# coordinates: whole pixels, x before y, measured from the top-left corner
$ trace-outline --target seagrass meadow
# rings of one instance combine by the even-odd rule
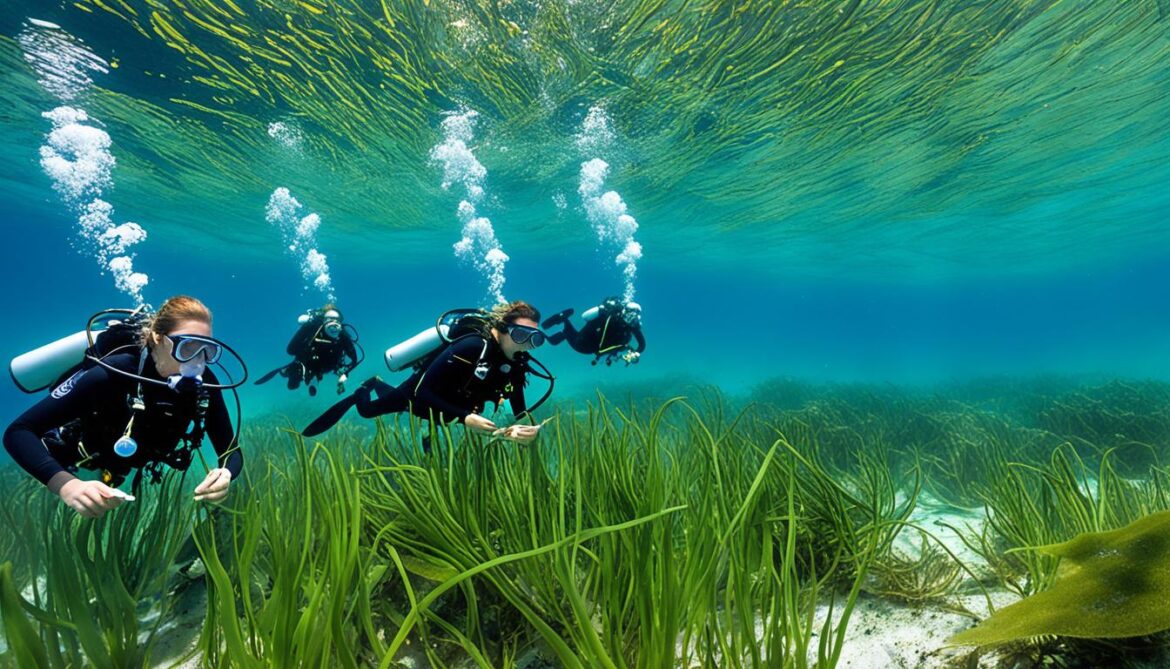
[[[989,382],[914,392],[867,386],[814,386],[781,379],[759,385],[749,398],[727,398],[713,387],[691,386],[686,397],[659,399],[676,385],[634,388],[638,402],[605,398],[558,409],[547,433],[532,447],[438,432],[424,451],[418,424],[377,423],[371,431],[353,426],[311,443],[277,424],[249,426],[253,455],[246,484],[223,507],[193,506],[178,474],[100,521],[84,521],[41,494],[14,495],[27,503],[5,507],[3,558],[0,592],[6,647],[1,666],[408,667],[837,667],[866,636],[858,613],[865,606],[945,622],[942,636],[898,661],[911,666],[1156,666],[1166,658],[1170,637],[1154,629],[1116,639],[1104,629],[1090,635],[1031,634],[982,646],[947,645],[947,639],[1018,599],[1045,591],[1059,578],[1059,561],[1036,548],[1112,529],[1170,507],[1168,384],[1087,384],[1049,379],[1017,384]]]
[[[41,454],[33,432],[5,436],[0,466],[0,667],[652,669],[834,667],[845,669],[1170,668],[1170,0],[0,0],[0,354],[16,383],[0,382],[0,428],[70,390],[48,387],[83,356],[68,345],[94,313],[195,296],[213,312],[210,334],[225,352],[215,378],[243,384],[223,395],[244,463],[222,504],[196,502],[193,491],[217,463],[208,442],[187,469],[131,491],[138,498],[93,521],[71,510],[17,465]],[[519,300],[536,307],[548,341],[527,352],[550,372],[522,385],[525,407],[487,402],[482,415],[499,427],[544,422],[530,445],[390,414],[369,420],[352,411],[327,432],[304,439],[305,428],[375,375],[397,387],[411,374],[398,353],[436,333],[441,314]],[[332,305],[356,339],[359,365],[298,387],[289,344],[304,314]],[[602,338],[635,322],[646,341],[584,343],[568,333],[604,324]],[[29,369],[47,378],[43,391],[21,392]],[[81,434],[83,445],[109,457],[115,445]],[[477,364],[461,390],[496,373]],[[596,316],[607,303],[624,316]]]

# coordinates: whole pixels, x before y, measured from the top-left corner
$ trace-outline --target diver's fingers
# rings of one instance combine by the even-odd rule
[[[198,501],[219,501],[225,498],[232,479],[231,471],[223,468],[210,471],[206,480],[195,490],[195,499]]]
[[[79,493],[76,500],[81,504],[90,515],[87,517],[96,518],[102,516],[111,507],[107,505],[108,499],[92,486],[87,486],[84,490]]]
[[[215,481],[219,478],[221,470],[217,468],[209,471],[204,480],[198,485],[194,491],[196,495],[200,494],[207,491]]]
[[[216,503],[222,501],[227,497],[228,493],[227,489],[225,489],[220,491],[207,493],[195,497],[195,501],[200,502],[205,502]]]
[[[231,474],[227,469],[220,468],[209,471],[207,477],[197,487],[194,492],[197,498],[203,495],[210,493],[218,492],[227,488],[231,478]]]
[[[97,491],[103,499],[119,499],[124,493],[99,481],[94,481],[91,485],[91,489]]]
[[[97,513],[92,507],[92,503],[79,494],[68,502],[69,506],[75,510],[80,516],[87,518],[97,518]]]
[[[226,469],[221,469],[215,470],[218,476],[208,484],[207,493],[217,493],[227,490],[232,478],[230,471]]]
[[[226,498],[229,490],[225,487],[224,488],[202,494],[195,497],[195,501],[210,502],[219,502]]]

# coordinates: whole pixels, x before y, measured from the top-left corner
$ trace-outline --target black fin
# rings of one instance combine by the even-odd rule
[[[265,383],[269,381],[287,367],[287,365],[283,365],[267,373],[258,379],[253,383],[256,385],[260,385]]]
[[[574,308],[569,308],[555,314],[547,318],[542,324],[543,329],[547,329],[564,322],[574,314]]]
[[[336,403],[308,425],[301,433],[303,437],[313,437],[321,434],[332,427],[341,420],[351,407],[357,403],[358,393],[355,392],[348,397]]]

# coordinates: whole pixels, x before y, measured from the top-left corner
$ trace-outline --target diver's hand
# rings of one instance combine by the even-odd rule
[[[100,518],[108,511],[117,507],[125,500],[117,491],[99,481],[85,481],[75,478],[62,485],[58,493],[63,502],[82,516],[88,518]]]
[[[343,394],[345,390],[345,384],[348,378],[346,374],[341,374],[338,380],[337,387],[337,394]]]
[[[515,424],[504,428],[498,429],[493,432],[493,436],[498,436],[524,444],[532,442],[537,436],[543,424],[533,425]]]
[[[209,470],[207,477],[196,488],[194,492],[196,501],[219,502],[226,498],[232,477],[231,473],[226,467]]]
[[[481,415],[477,414],[469,414],[463,421],[465,427],[481,432],[493,433],[498,427],[492,421]]]

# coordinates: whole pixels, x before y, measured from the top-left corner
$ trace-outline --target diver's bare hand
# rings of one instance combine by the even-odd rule
[[[231,472],[225,468],[217,468],[209,471],[207,477],[196,488],[194,492],[196,501],[219,502],[226,498],[232,477]]]
[[[463,421],[465,427],[481,432],[494,432],[497,428],[494,422],[479,414],[469,414]]]
[[[63,502],[82,516],[88,518],[100,518],[108,511],[117,507],[125,500],[116,490],[99,481],[85,481],[75,478],[62,485],[58,493]]]
[[[495,431],[493,435],[498,436],[515,441],[519,443],[530,443],[536,438],[542,425],[530,425],[516,424]]]

